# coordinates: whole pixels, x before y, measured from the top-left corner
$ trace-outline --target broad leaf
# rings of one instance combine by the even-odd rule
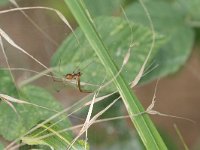
[[[176,72],[180,67],[184,65],[190,54],[194,41],[194,31],[187,25],[185,21],[187,17],[188,13],[186,7],[182,7],[181,8],[182,4],[176,2],[157,0],[152,1],[147,1],[145,4],[149,12],[153,22],[153,24],[156,30],[157,31],[164,34],[170,38],[166,44],[160,48],[158,53],[153,60],[154,64],[160,66],[154,71],[149,73],[143,80],[145,82]],[[143,9],[140,4],[137,2],[131,5],[126,9],[126,13],[129,19],[133,20],[135,22],[140,23],[144,25],[149,26],[149,22],[145,13]]]
[[[12,140],[18,137],[26,132],[40,121],[46,119],[56,113],[55,111],[60,111],[61,109],[60,105],[56,102],[54,98],[45,90],[41,88],[34,86],[26,86],[20,89],[17,90],[15,89],[8,72],[4,71],[0,71],[0,81],[1,79],[0,88],[0,93],[5,94],[6,94],[15,98],[35,104],[39,105],[40,106],[48,108],[48,109],[43,108],[31,105],[17,103],[13,104],[17,111],[17,113],[6,103],[2,101],[0,105],[0,133],[4,138],[8,140]],[[64,125],[69,125],[69,122]]]
[[[121,5],[123,0],[84,0],[85,4],[86,4],[88,9],[89,9],[89,11],[92,15],[93,16],[107,15],[111,15],[115,13],[120,10],[120,5]]]
[[[3,144],[1,142],[0,144],[0,150],[3,150],[4,148]]]
[[[190,24],[190,21],[195,21],[199,22],[200,20],[200,11],[199,7],[200,5],[200,1],[198,0],[182,1],[184,0],[177,0],[178,5],[182,8],[184,8],[187,14],[187,18],[186,18],[187,20],[185,21],[189,21],[188,23]]]
[[[4,94],[9,94],[11,96],[15,96],[17,95],[18,97],[18,93],[17,90],[15,86],[13,86],[14,84],[9,74],[9,72],[5,71],[1,71],[0,69],[0,81],[1,79],[0,86],[0,92]]]
[[[97,29],[101,36],[106,46],[108,47],[110,55],[115,62],[119,69],[121,67],[123,60],[125,56],[128,51],[130,43],[135,45],[131,49],[131,54],[128,62],[123,69],[122,73],[125,79],[129,82],[133,80],[138,73],[146,57],[149,52],[152,42],[152,34],[150,30],[141,26],[130,23],[120,18],[110,17],[101,17],[97,19],[96,18],[95,22]],[[81,81],[89,83],[98,86],[87,86],[81,87],[90,91],[91,91],[97,88],[103,82],[105,78],[109,81],[110,80],[107,76],[103,66],[101,64],[88,42],[84,36],[83,32],[79,28],[74,31],[77,36],[79,41],[79,45],[72,34],[67,38],[56,52],[52,58],[51,63],[53,67],[57,67],[57,74],[64,75],[68,73],[72,73],[78,67],[82,74]],[[164,41],[162,37],[157,35],[157,39],[152,56],[156,54],[156,48]],[[113,86],[109,85],[110,86],[106,89],[110,91],[115,89]]]
[[[0,5],[5,5],[9,3],[9,0],[0,0]]]

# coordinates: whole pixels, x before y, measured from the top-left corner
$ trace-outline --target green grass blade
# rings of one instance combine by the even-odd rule
[[[71,11],[79,24],[90,44],[93,48],[95,52],[111,77],[114,77],[118,72],[118,70],[116,66],[108,53],[106,48],[99,35],[96,31],[91,19],[88,15],[87,11],[83,3],[83,1],[79,0],[65,0]],[[164,143],[154,125],[150,119],[147,114],[143,115],[139,115],[138,117],[131,117],[131,119],[135,126],[145,146],[148,150],[165,150],[167,149]],[[141,112],[144,112],[144,109],[141,104],[137,99],[130,88],[121,75],[119,75],[116,79],[115,77],[114,83],[118,90],[121,96],[130,116],[132,116]]]
[[[49,149],[62,150],[66,150],[67,148],[70,144],[73,139],[71,134],[67,132],[64,132],[60,133],[59,131],[63,130],[63,127],[62,127],[54,122],[49,122],[47,123],[42,125],[38,128],[29,134],[23,137],[22,138],[21,140],[24,145],[25,143],[25,146],[37,146],[37,148],[44,149],[41,147],[46,146],[48,150]],[[72,147],[72,150],[83,150],[84,148],[84,142],[81,140],[77,141],[76,141]],[[87,150],[89,149],[89,146],[87,144]]]

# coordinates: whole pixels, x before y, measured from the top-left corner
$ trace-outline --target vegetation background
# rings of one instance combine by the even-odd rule
[[[154,92],[156,79],[161,78],[158,85],[158,91],[156,95],[157,100],[155,109],[163,113],[192,119],[197,123],[195,124],[184,120],[156,115],[151,115],[152,120],[156,125],[167,143],[169,149],[183,149],[183,145],[174,128],[175,123],[178,127],[184,140],[190,149],[196,150],[200,149],[200,117],[199,112],[200,100],[200,75],[200,45],[199,41],[200,33],[200,11],[197,7],[200,6],[200,0],[192,0],[188,3],[183,0],[172,0],[168,1],[162,0],[157,0],[157,5],[150,1],[144,1],[152,18],[153,24],[157,30],[164,34],[170,32],[174,33],[168,37],[175,36],[171,39],[175,43],[169,47],[163,48],[169,50],[163,52],[163,56],[156,56],[154,64],[160,63],[158,69],[153,70],[149,75],[143,79],[144,83],[134,88],[134,91],[145,108],[149,106]],[[4,14],[0,14],[0,28],[4,30],[15,42],[40,61],[47,66],[49,66],[53,55],[67,36],[71,32],[55,14],[49,11],[39,10],[26,10],[29,17],[35,21],[40,28],[48,34],[47,38],[36,28],[30,22],[21,12],[13,12]],[[116,149],[122,147],[142,149],[141,143],[137,141],[139,140],[131,125],[130,120],[126,119],[121,122],[116,124],[107,122],[92,127],[89,136],[89,141],[91,148],[100,149]],[[107,0],[97,1],[85,0],[91,13],[92,17],[103,15],[116,16],[123,16],[121,12],[121,4],[122,4],[128,18],[134,20],[136,24],[146,24],[143,20],[141,10],[146,15],[139,4],[135,1],[123,1],[117,0],[114,2]],[[62,88],[61,84],[53,82],[51,78],[43,77],[30,83],[44,88],[51,92],[63,107],[67,107],[86,95],[73,88]],[[4,44],[11,68],[26,68],[40,72],[43,68],[36,63],[31,59],[22,53],[20,53],[7,43]],[[31,1],[19,0],[18,3],[20,7],[37,6],[45,6],[54,8],[62,12],[67,18],[74,29],[78,26],[63,1],[45,0],[42,1],[38,0]],[[14,76],[17,84],[34,75],[29,72],[15,71]],[[0,0],[1,11],[15,7],[5,0]],[[4,68],[7,67],[2,51],[0,51],[0,67]],[[1,142],[4,146],[10,142],[5,136],[1,136]],[[181,4],[181,7],[175,7],[170,10],[170,5],[177,2]],[[117,114],[115,109],[111,109],[107,115],[108,116],[113,113]],[[116,109],[119,109],[126,114],[125,108],[116,106]],[[178,11],[184,18],[184,22],[181,22]],[[56,88],[63,90],[56,92]],[[168,3],[166,7],[161,4]],[[72,123],[77,121],[72,118]],[[179,51],[171,51],[177,48]],[[130,12],[136,15],[131,16]],[[166,61],[165,56],[169,58]]]

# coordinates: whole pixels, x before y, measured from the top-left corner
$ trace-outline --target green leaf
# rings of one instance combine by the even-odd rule
[[[123,60],[129,48],[130,43],[135,44],[131,50],[131,55],[128,62],[125,66],[122,72],[123,75],[128,82],[131,82],[135,77],[139,71],[149,51],[152,41],[152,34],[150,30],[141,26],[132,23],[130,24],[126,21],[120,18],[112,17],[100,17],[95,20],[96,27],[108,49],[111,56],[119,68],[121,67]],[[72,73],[78,66],[82,74],[81,81],[89,83],[96,85],[100,85],[104,79],[107,75],[105,70],[88,42],[85,37],[82,31],[79,28],[75,30],[75,34],[78,36],[79,46],[73,36],[74,35],[69,35],[56,52],[52,58],[51,63],[53,67],[57,66],[61,70],[56,72],[62,75],[68,73]],[[156,54],[156,49],[165,41],[163,37],[157,34],[156,44],[152,56]],[[92,91],[97,87],[92,86],[88,86],[84,85],[84,89]],[[114,90],[114,86],[111,85],[106,89],[103,90],[109,91]],[[130,25],[132,29],[131,32]]]
[[[199,7],[200,5],[200,1],[198,0],[182,1],[184,0],[177,0],[177,2],[181,7],[185,9],[187,14],[187,18],[190,20],[196,21],[200,21],[200,11]]]
[[[0,0],[0,5],[5,5],[9,3],[9,0]]]
[[[122,4],[123,0],[84,0],[84,1],[86,4],[88,8],[92,15],[93,16],[107,15],[111,15],[115,13],[120,10],[120,5]]]
[[[14,96],[18,95],[18,94],[17,90],[15,86],[13,86],[13,81],[11,79],[10,75],[8,71],[1,71],[0,69],[0,82],[1,80],[0,85],[0,92],[4,94],[9,94],[10,96]]]
[[[22,88],[17,90],[14,87],[8,72],[6,71],[0,71],[0,93],[9,95],[10,97],[11,95],[15,98],[22,100],[48,108],[49,109],[46,109],[32,105],[22,104],[17,103],[13,104],[16,109],[18,113],[18,116],[16,113],[8,104],[2,101],[0,105],[0,133],[4,138],[8,140],[12,140],[18,137],[26,132],[40,121],[46,119],[52,115],[56,113],[55,110],[60,111],[61,109],[60,105],[56,102],[54,98],[45,90],[41,88],[34,86],[26,86]]]
[[[186,24],[187,12],[185,7],[181,7],[183,4],[169,1],[155,0],[153,1],[146,1],[145,4],[149,12],[153,22],[155,29],[160,33],[162,33],[168,37],[169,37],[169,41],[165,43],[165,45],[160,48],[158,54],[153,58],[154,64],[158,64],[159,66],[155,71],[151,72],[143,79],[143,83],[157,78],[162,77],[175,72],[183,66],[190,55],[191,51],[194,41],[194,31]],[[134,3],[125,10],[127,15],[129,19],[133,20],[135,22],[140,23],[144,25],[149,26],[149,22],[143,9],[139,3]]]
[[[3,150],[4,149],[4,145],[1,143],[0,144],[0,150]]]
[[[61,132],[58,132],[62,130],[65,128],[62,128],[56,124],[54,123],[46,123],[36,130],[28,135],[22,138],[22,143],[33,146],[36,145],[40,147],[45,145],[56,150],[66,150],[68,146],[69,146],[73,139],[71,135],[66,132],[59,133]],[[80,141],[75,142],[71,149],[76,150],[80,150],[84,149],[84,142],[79,140]],[[89,147],[87,144],[87,149],[89,149]]]

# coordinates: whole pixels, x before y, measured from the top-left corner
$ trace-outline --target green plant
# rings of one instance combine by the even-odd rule
[[[53,70],[54,76],[59,77],[67,73],[73,72],[75,67],[85,68],[81,77],[81,82],[90,83],[81,87],[85,90],[95,92],[70,108],[63,109],[47,89],[32,85],[25,85],[37,79],[37,77],[22,82],[21,86],[16,86],[15,81],[9,71],[0,71],[0,92],[1,96],[0,113],[0,133],[6,140],[17,142],[20,140],[26,145],[20,149],[37,148],[47,149],[50,147],[65,149],[70,145],[74,149],[80,149],[89,148],[88,143],[80,140],[73,145],[70,144],[74,138],[73,133],[69,131],[72,127],[68,117],[71,113],[83,108],[91,100],[89,111],[93,104],[93,97],[97,93],[102,96],[108,95],[113,92],[116,94],[111,97],[107,96],[108,102],[89,113],[88,109],[84,110],[88,113],[87,119],[90,120],[83,125],[78,126],[86,131],[93,124],[99,121],[98,118],[110,111],[114,114],[120,115],[122,111],[117,111],[111,108],[111,104],[121,97],[124,103],[118,103],[117,110],[125,105],[131,119],[136,128],[143,143],[147,149],[167,149],[157,130],[137,98],[130,88],[130,84],[135,85],[136,83],[143,84],[147,83],[159,78],[177,72],[183,64],[184,65],[190,54],[194,42],[195,32],[193,26],[198,27],[195,22],[199,20],[199,9],[195,8],[199,5],[199,1],[195,0],[185,2],[180,0],[174,1],[166,1],[162,0],[148,1],[133,2],[130,1],[120,7],[122,0],[104,0],[98,2],[88,0],[83,1],[79,0],[65,0],[69,8],[80,26],[69,35],[59,47],[51,59],[51,68],[45,72]],[[128,147],[132,140],[132,136],[126,136],[128,140],[122,142]],[[5,38],[13,46],[6,37],[1,30],[1,37]],[[101,86],[103,81],[110,83],[106,86]],[[123,128],[125,124],[118,124],[114,124]],[[129,134],[129,131],[123,130],[124,134],[120,135]],[[93,118],[88,116],[94,113],[96,113]],[[110,14],[120,14],[114,17]],[[146,71],[148,75],[142,76]],[[62,133],[63,129],[68,132]],[[88,16],[88,11],[92,17]],[[67,111],[67,115],[62,114]],[[66,5],[62,8],[66,9]],[[40,73],[41,77],[44,74]],[[158,65],[156,69],[153,68]]]

